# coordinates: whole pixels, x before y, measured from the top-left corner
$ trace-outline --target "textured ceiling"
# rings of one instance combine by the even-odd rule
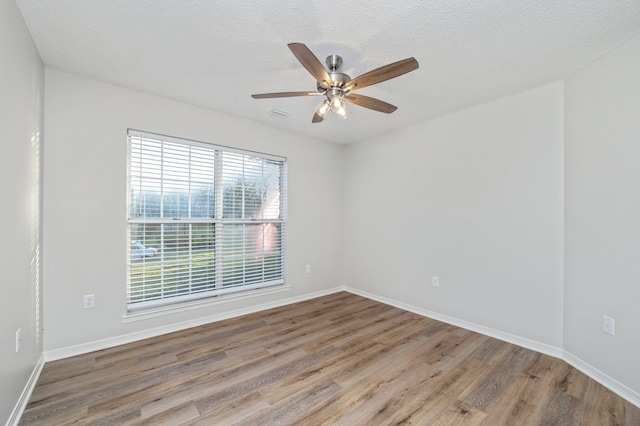
[[[193,0],[186,2],[171,0],[120,0],[98,1],[74,0],[16,0],[44,62],[48,66],[216,110],[292,131],[339,143],[357,141],[476,104],[563,79],[638,33],[640,26],[640,0],[550,0],[530,1],[484,0],[397,1],[379,0],[324,1],[298,0],[269,1]],[[403,76],[358,91],[398,106],[398,110],[389,115],[350,105],[351,115],[346,121],[330,115],[322,124],[310,123],[320,97],[255,100],[249,96],[254,93],[315,90],[315,81],[286,47],[288,42],[304,42],[323,63],[327,55],[338,54],[344,58],[343,71],[353,77],[391,62],[414,56],[421,68]],[[274,108],[289,112],[287,119],[268,114]]]

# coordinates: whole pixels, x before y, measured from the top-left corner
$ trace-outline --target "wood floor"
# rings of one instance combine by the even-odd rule
[[[640,409],[619,397],[561,360],[347,293],[336,294],[130,344],[46,364],[22,418],[20,425],[95,425],[106,424],[183,425],[319,425],[324,424],[361,425],[640,425]]]

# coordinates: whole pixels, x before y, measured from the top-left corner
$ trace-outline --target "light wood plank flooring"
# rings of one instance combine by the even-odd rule
[[[319,425],[324,424],[357,425],[640,425],[640,409],[619,397],[561,360],[344,292],[291,305],[46,364],[22,418],[20,425],[98,425],[102,424],[169,425]]]

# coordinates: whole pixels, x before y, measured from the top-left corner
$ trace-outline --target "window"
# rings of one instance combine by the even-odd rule
[[[283,158],[129,130],[128,134],[129,152],[128,181],[127,284],[127,310],[132,311],[283,284],[285,275],[286,198],[286,162]]]

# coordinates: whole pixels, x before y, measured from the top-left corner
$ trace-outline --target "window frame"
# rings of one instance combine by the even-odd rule
[[[127,134],[127,189],[126,212],[127,216],[126,235],[126,314],[135,314],[173,309],[214,301],[229,297],[243,296],[262,293],[266,290],[280,289],[286,287],[286,273],[287,181],[287,158],[279,156],[187,139],[128,129]],[[164,143],[203,148],[214,155],[213,172],[214,176],[213,187],[214,193],[212,210],[213,218],[175,218],[163,217],[164,211],[161,203],[160,217],[132,217],[133,190],[132,175],[132,161],[133,149],[132,144],[134,139],[160,142],[164,147]],[[132,237],[132,227],[147,224],[159,224],[164,236],[164,225],[187,225],[190,230],[192,225],[206,224],[214,228],[214,275],[212,289],[204,291],[193,291],[191,284],[191,272],[189,272],[189,291],[181,290],[182,294],[158,297],[152,300],[132,301],[132,265],[131,247],[134,241],[139,241]],[[224,216],[224,178],[223,157],[227,155],[240,155],[244,163],[246,157],[261,159],[263,170],[266,162],[279,165],[278,198],[278,218],[244,218],[244,207],[247,201],[244,197],[244,188],[241,200],[243,208],[243,218],[229,218]],[[275,224],[279,232],[277,240],[279,250],[269,256],[276,259],[276,269],[279,273],[276,279],[266,280],[264,270],[267,251],[256,252],[262,259],[262,281],[246,283],[246,277],[242,278],[242,283],[225,287],[224,276],[225,261],[223,249],[225,238],[223,234],[225,227],[241,226],[243,236],[252,226],[259,226],[263,233],[268,224]],[[243,238],[242,249],[243,268],[246,268],[246,238]],[[193,262],[193,240],[189,239],[188,263]],[[165,290],[164,276],[160,287]],[[157,249],[162,253],[164,246]],[[166,181],[163,175],[161,182]],[[161,262],[164,268],[164,257]],[[160,197],[164,196],[162,190]]]

